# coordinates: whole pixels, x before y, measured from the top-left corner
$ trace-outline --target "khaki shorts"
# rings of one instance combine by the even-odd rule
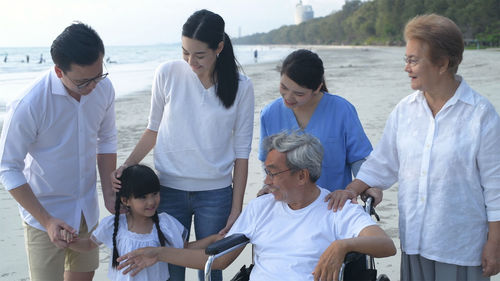
[[[51,242],[47,232],[32,227],[23,222],[25,237],[25,245],[27,253],[31,281],[51,281],[64,280],[64,271],[75,272],[91,272],[97,270],[99,263],[99,249],[98,247],[88,252],[82,253],[74,251],[70,249],[59,249]],[[89,238],[92,231],[88,231],[85,219],[82,213],[79,238]]]

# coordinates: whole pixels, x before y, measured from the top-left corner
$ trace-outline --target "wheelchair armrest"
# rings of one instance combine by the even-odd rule
[[[361,258],[363,258],[367,255],[357,252],[350,252],[348,253],[347,253],[344,260],[344,264],[348,264],[352,262],[356,261]]]
[[[205,250],[205,254],[210,255],[215,255],[240,244],[244,245],[245,244],[249,242],[249,240],[245,235],[241,234],[234,234],[232,235],[224,238],[209,245]]]

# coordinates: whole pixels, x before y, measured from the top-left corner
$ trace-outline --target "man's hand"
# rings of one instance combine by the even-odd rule
[[[483,276],[488,277],[498,274],[500,271],[500,244],[489,239],[488,239],[483,249],[482,256],[482,260]]]
[[[339,273],[345,257],[347,251],[343,244],[343,240],[337,240],[330,245],[321,256],[313,272],[314,278],[315,281],[337,281],[339,277]]]
[[[126,268],[123,272],[123,274],[131,273],[131,276],[135,276],[143,269],[150,266],[154,265],[158,261],[159,253],[162,247],[144,247],[146,248],[141,248],[119,257],[116,261],[121,262],[116,269],[120,270]]]
[[[64,230],[72,235],[76,235],[76,231],[70,226],[68,225],[63,221],[52,217],[44,227],[46,228],[47,232],[52,243],[57,247],[63,249],[68,247],[68,244],[66,240],[66,237],[63,237],[62,232]]]

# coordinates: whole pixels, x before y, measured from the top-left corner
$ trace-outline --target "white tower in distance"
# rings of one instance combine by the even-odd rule
[[[314,18],[314,13],[311,5],[304,5],[302,4],[302,0],[300,0],[298,4],[296,5],[295,16],[295,24],[299,24],[303,22],[305,22],[313,18]]]

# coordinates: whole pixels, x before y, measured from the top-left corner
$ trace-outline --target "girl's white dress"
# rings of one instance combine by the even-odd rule
[[[163,262],[159,262],[152,266],[144,269],[137,275],[133,277],[129,274],[123,276],[123,270],[119,271],[112,267],[112,254],[113,244],[112,239],[114,227],[114,214],[103,219],[98,226],[92,233],[92,239],[99,244],[105,244],[111,251],[109,264],[108,277],[112,280],[120,280],[127,281],[131,280],[138,281],[169,280],[168,264]],[[150,234],[140,234],[129,231],[125,214],[121,214],[119,220],[118,232],[116,238],[118,254],[123,255],[137,249],[145,247],[159,247],[160,244],[155,224]],[[160,228],[167,240],[166,245],[168,247],[183,248],[187,232],[182,224],[174,218],[166,213],[159,213],[159,220]]]

